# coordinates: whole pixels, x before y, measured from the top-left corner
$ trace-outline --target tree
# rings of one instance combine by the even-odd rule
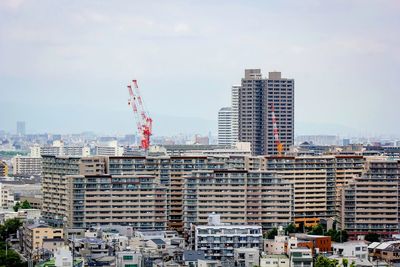
[[[351,265],[349,266],[352,267],[356,267],[356,265],[355,261],[352,261]]]
[[[278,233],[277,228],[274,228],[267,232],[267,236],[266,234],[267,239],[274,239],[275,237]]]
[[[4,225],[0,225],[0,236],[1,240],[5,240],[11,235],[15,234],[22,225],[22,223],[19,219],[15,218],[11,219],[9,219],[5,221]]]
[[[337,242],[346,242],[348,240],[348,236],[347,231],[343,230],[340,230],[338,231],[334,229],[329,229],[325,234],[326,236],[330,236],[332,241]]]
[[[366,234],[364,239],[367,241],[372,242],[378,242],[380,241],[380,237],[379,234],[372,232],[368,232],[370,233]]]
[[[348,265],[348,259],[344,258],[343,259],[342,261],[343,267],[347,267]]]
[[[320,224],[317,225],[313,227],[312,226],[312,230],[313,231],[309,232],[309,234],[314,235],[323,235],[324,230],[322,225]]]
[[[338,264],[338,260],[334,259],[330,259],[320,255],[319,257],[318,255],[315,265],[315,267],[336,267]]]
[[[16,213],[19,209],[31,209],[31,207],[30,203],[26,200],[24,200],[21,205],[20,201],[19,203],[18,201],[13,208]]]
[[[290,223],[285,229],[285,231],[287,234],[292,233],[296,233],[297,231],[297,229],[294,223]]]

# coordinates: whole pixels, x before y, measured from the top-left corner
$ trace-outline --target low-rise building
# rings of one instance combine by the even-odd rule
[[[289,260],[290,258],[290,266],[303,267],[312,267],[313,265],[313,257],[311,249],[304,247],[300,247],[296,248],[290,249]]]
[[[198,267],[198,261],[201,260],[205,260],[205,255],[204,251],[186,250],[183,253],[182,257],[182,261],[183,261],[185,266],[192,267]]]
[[[242,267],[251,267],[255,266],[259,264],[259,248],[245,248],[241,247],[243,248],[235,248],[234,251],[234,256],[235,266]]]
[[[22,229],[20,237],[22,242],[22,249],[25,255],[30,258],[39,258],[40,256],[39,250],[43,248],[43,240],[50,239],[63,239],[63,229],[59,228],[53,228],[45,224],[41,223],[35,223],[33,224],[25,224]]]
[[[127,250],[125,251],[120,251],[116,253],[116,267],[141,267],[142,265],[142,259],[143,257],[141,253],[133,251]]]
[[[3,209],[11,209],[14,205],[14,201],[15,201],[14,197],[14,193],[13,191],[9,186],[2,183],[0,183],[0,208]]]
[[[263,255],[260,259],[260,267],[289,267],[290,265],[289,257],[286,255],[283,254],[279,255]]]
[[[368,245],[363,241],[347,241],[349,242],[339,243],[332,243],[332,251],[333,255],[335,255],[343,257],[355,257],[364,260],[368,259]]]
[[[241,248],[251,248],[262,249],[262,227],[258,225],[230,225],[222,224],[220,221],[219,215],[214,214],[209,216],[211,224],[207,225],[199,225],[195,226],[195,235],[194,246],[195,250],[199,250],[204,251],[207,259],[216,260],[234,259],[234,249]]]

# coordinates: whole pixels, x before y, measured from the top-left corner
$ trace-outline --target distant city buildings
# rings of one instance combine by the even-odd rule
[[[25,136],[26,132],[26,125],[25,121],[17,121],[16,128],[17,135],[21,136]]]

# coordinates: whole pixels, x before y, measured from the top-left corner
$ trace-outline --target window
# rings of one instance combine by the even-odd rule
[[[136,264],[125,264],[125,267],[138,267],[138,265]]]
[[[123,260],[133,260],[133,256],[129,255],[124,255],[123,258]]]

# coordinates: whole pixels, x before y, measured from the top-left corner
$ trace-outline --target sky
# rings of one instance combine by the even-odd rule
[[[400,135],[399,111],[400,95],[400,0],[341,0],[333,1],[314,0],[252,1],[190,1],[108,1],[0,0],[0,130],[15,132],[17,120],[26,121],[27,132],[77,133],[87,131],[109,134],[136,133],[134,117],[127,103],[128,93],[126,86],[131,79],[137,79],[146,105],[154,121],[154,135],[167,135],[185,133],[216,134],[218,109],[230,105],[230,90],[232,85],[239,84],[246,68],[260,68],[265,75],[270,71],[281,71],[284,77],[295,79],[295,134],[384,135]]]

